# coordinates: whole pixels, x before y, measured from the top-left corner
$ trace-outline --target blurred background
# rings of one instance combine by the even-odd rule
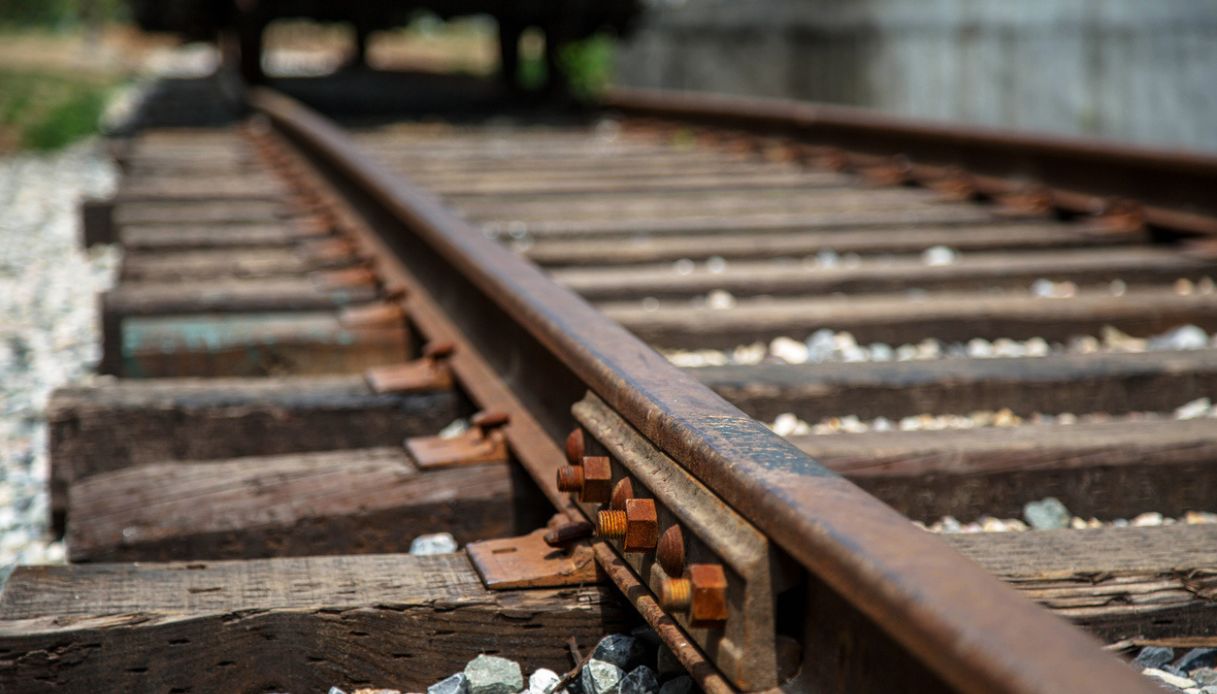
[[[599,14],[590,24],[567,27],[503,15],[507,3],[380,1],[336,4],[321,0],[262,0],[262,7],[299,17],[267,21],[260,64],[270,76],[314,76],[361,64],[383,70],[416,70],[492,77],[499,70],[501,35],[519,41],[517,76],[524,89],[538,89],[554,65],[567,76],[576,94],[586,95],[611,84],[790,98],[870,107],[899,115],[1113,139],[1169,147],[1217,151],[1217,1],[1191,0],[1151,3],[1140,0],[684,0],[593,3]],[[95,126],[107,93],[120,83],[152,71],[209,72],[219,61],[218,49],[191,39],[216,37],[213,28],[191,15],[218,6],[258,6],[253,0],[0,0],[0,149],[56,146]],[[545,44],[550,35],[562,40],[547,66]],[[541,17],[552,2],[517,3]],[[499,19],[476,12],[495,7]],[[139,33],[134,24],[162,32]],[[451,15],[444,20],[426,7]]]

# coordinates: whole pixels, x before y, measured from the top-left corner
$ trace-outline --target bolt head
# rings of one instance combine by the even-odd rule
[[[680,525],[672,525],[661,534],[657,546],[657,558],[665,573],[670,577],[678,577],[683,574],[685,563],[685,543]]]
[[[626,510],[626,501],[634,497],[633,491],[632,482],[629,478],[623,478],[614,485],[610,502],[610,508],[617,510]]]
[[[575,427],[567,437],[565,443],[565,452],[567,460],[570,465],[576,466],[580,465],[584,456],[585,446],[584,431],[579,427]]]

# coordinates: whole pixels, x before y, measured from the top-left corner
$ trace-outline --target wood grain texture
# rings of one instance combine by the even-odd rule
[[[1217,540],[1217,525],[1177,525],[1156,527],[1042,531],[1017,533],[945,534],[942,539],[1032,599],[1108,641],[1211,635],[1217,626]]]
[[[1149,510],[1178,515],[1188,510],[1208,510],[1217,496],[1217,440],[1212,419],[1183,420],[1158,419],[1063,425],[1026,425],[1012,428],[849,434],[792,437],[793,444],[911,518],[930,522],[947,514],[970,520],[984,514],[1021,518],[1024,503],[1050,496],[1058,497],[1072,512],[1083,517],[1126,518]]]
[[[191,220],[180,224],[162,225],[130,226],[119,228],[117,232],[118,241],[126,250],[151,251],[174,251],[208,249],[221,249],[278,248],[289,247],[304,240],[308,235],[289,222],[268,222],[226,225],[212,224],[201,224]]]
[[[283,379],[165,379],[109,382],[97,385],[59,389],[52,394],[47,408],[51,467],[52,511],[60,515],[66,508],[66,488],[71,482],[95,474],[138,465],[180,460],[213,460],[252,455],[266,455],[400,445],[403,437],[433,433],[470,410],[463,398],[452,391],[398,395],[372,393],[360,376],[343,377],[306,377]]]
[[[288,197],[289,191],[282,181],[267,173],[247,174],[234,172],[228,175],[200,176],[176,176],[127,178],[121,183],[115,196],[116,202],[123,203],[143,201],[214,201],[258,199],[271,201]]]
[[[460,669],[479,651],[519,660],[526,672],[541,666],[561,671],[571,667],[566,642],[572,635],[585,650],[604,633],[624,630],[626,616],[614,592],[596,587],[492,592],[485,590],[463,553],[437,556],[375,555],[164,564],[110,564],[18,568],[0,598],[0,691],[15,692],[173,691],[178,692],[251,691],[325,692],[330,687],[386,686],[414,692]]]
[[[66,540],[71,561],[153,561],[407,552],[413,537],[430,532],[451,532],[460,543],[509,535],[527,530],[514,527],[513,505],[533,502],[505,464],[420,472],[400,448],[381,448],[195,463],[156,464],[96,475],[77,482],[70,490]]]
[[[853,415],[866,419],[880,417],[894,418],[922,414],[965,414],[979,410],[1011,409],[1015,414],[1156,411],[1170,411],[1194,399],[1217,394],[1217,350],[1207,349],[1194,351],[1079,355],[1058,354],[1041,357],[978,359],[956,358],[901,362],[778,364],[715,366],[689,369],[689,373],[749,414],[768,422],[788,411],[812,423],[826,417]]]
[[[102,294],[102,310],[105,318],[116,317],[212,313],[238,313],[314,311],[371,301],[378,295],[375,286],[370,284],[336,288],[326,288],[320,280],[306,276],[254,279],[231,279],[217,278],[195,281],[184,280],[125,283]]]
[[[123,282],[135,282],[216,279],[258,279],[297,276],[318,268],[320,264],[307,258],[304,253],[292,247],[256,248],[239,250],[227,249],[126,253],[121,261],[120,276]]]
[[[168,201],[129,202],[115,205],[114,220],[119,226],[138,225],[169,225],[188,220],[192,223],[223,224],[265,223],[288,218],[292,214],[290,206],[280,201],[254,200],[225,200],[221,201],[188,201],[184,202]]]
[[[1082,334],[1095,334],[1109,324],[1133,336],[1154,335],[1183,324],[1195,324],[1210,331],[1217,328],[1217,294],[1178,295],[1168,290],[1131,291],[1119,298],[1102,293],[1086,294],[1066,299],[1037,298],[1023,292],[1004,295],[945,293],[925,296],[881,294],[844,297],[741,300],[731,309],[717,310],[675,301],[649,311],[637,303],[608,303],[600,305],[601,310],[650,343],[665,348],[727,348],[782,336],[804,339],[820,328],[851,332],[859,342],[913,343],[926,338],[963,342],[975,337],[1025,339],[1038,336],[1050,340],[1063,340]]]

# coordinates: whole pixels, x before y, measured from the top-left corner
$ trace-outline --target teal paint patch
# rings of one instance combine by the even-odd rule
[[[339,330],[336,318],[331,313],[263,313],[259,314],[209,314],[180,317],[131,318],[124,321],[123,350],[125,356],[155,350],[162,353],[187,352],[216,352],[260,346],[270,347],[287,342],[324,342],[337,338],[350,345],[354,338],[348,332]]]

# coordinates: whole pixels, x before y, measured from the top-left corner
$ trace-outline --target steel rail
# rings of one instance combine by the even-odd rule
[[[568,499],[556,492],[551,474],[560,462],[559,442],[572,422],[569,408],[587,389],[596,393],[659,448],[695,475],[807,569],[809,580],[829,587],[828,610],[847,617],[840,620],[808,619],[808,633],[835,651],[812,652],[794,686],[804,689],[858,691],[872,683],[864,670],[891,667],[881,656],[892,653],[872,643],[882,640],[950,689],[970,692],[1150,692],[1155,689],[1115,657],[1102,651],[1094,639],[1020,597],[1008,587],[902,516],[819,464],[670,364],[623,328],[602,316],[570,291],[556,285],[538,269],[484,236],[430,194],[367,156],[338,128],[301,105],[273,91],[252,90],[249,103],[268,118],[281,134],[342,180],[341,186],[380,209],[376,231],[395,255],[381,264],[406,267],[428,290],[477,353],[477,363],[488,365],[511,392],[488,382],[485,374],[453,364],[462,386],[483,407],[484,397],[528,410],[515,413],[506,431],[514,453],[559,510],[571,507]],[[515,416],[536,426],[518,432]]]
[[[736,97],[700,93],[618,88],[607,91],[599,105],[631,115],[674,120],[687,125],[735,129],[771,137],[789,137],[805,143],[829,146],[866,154],[901,157],[913,163],[956,168],[978,176],[1001,179],[1012,192],[1033,183],[1049,188],[1058,207],[1079,213],[1100,213],[1108,202],[1132,200],[1142,205],[1145,221],[1150,225],[1187,233],[1217,235],[1217,155],[1132,146],[1104,140],[1018,133],[981,127],[893,117],[872,110],[774,99]]]

